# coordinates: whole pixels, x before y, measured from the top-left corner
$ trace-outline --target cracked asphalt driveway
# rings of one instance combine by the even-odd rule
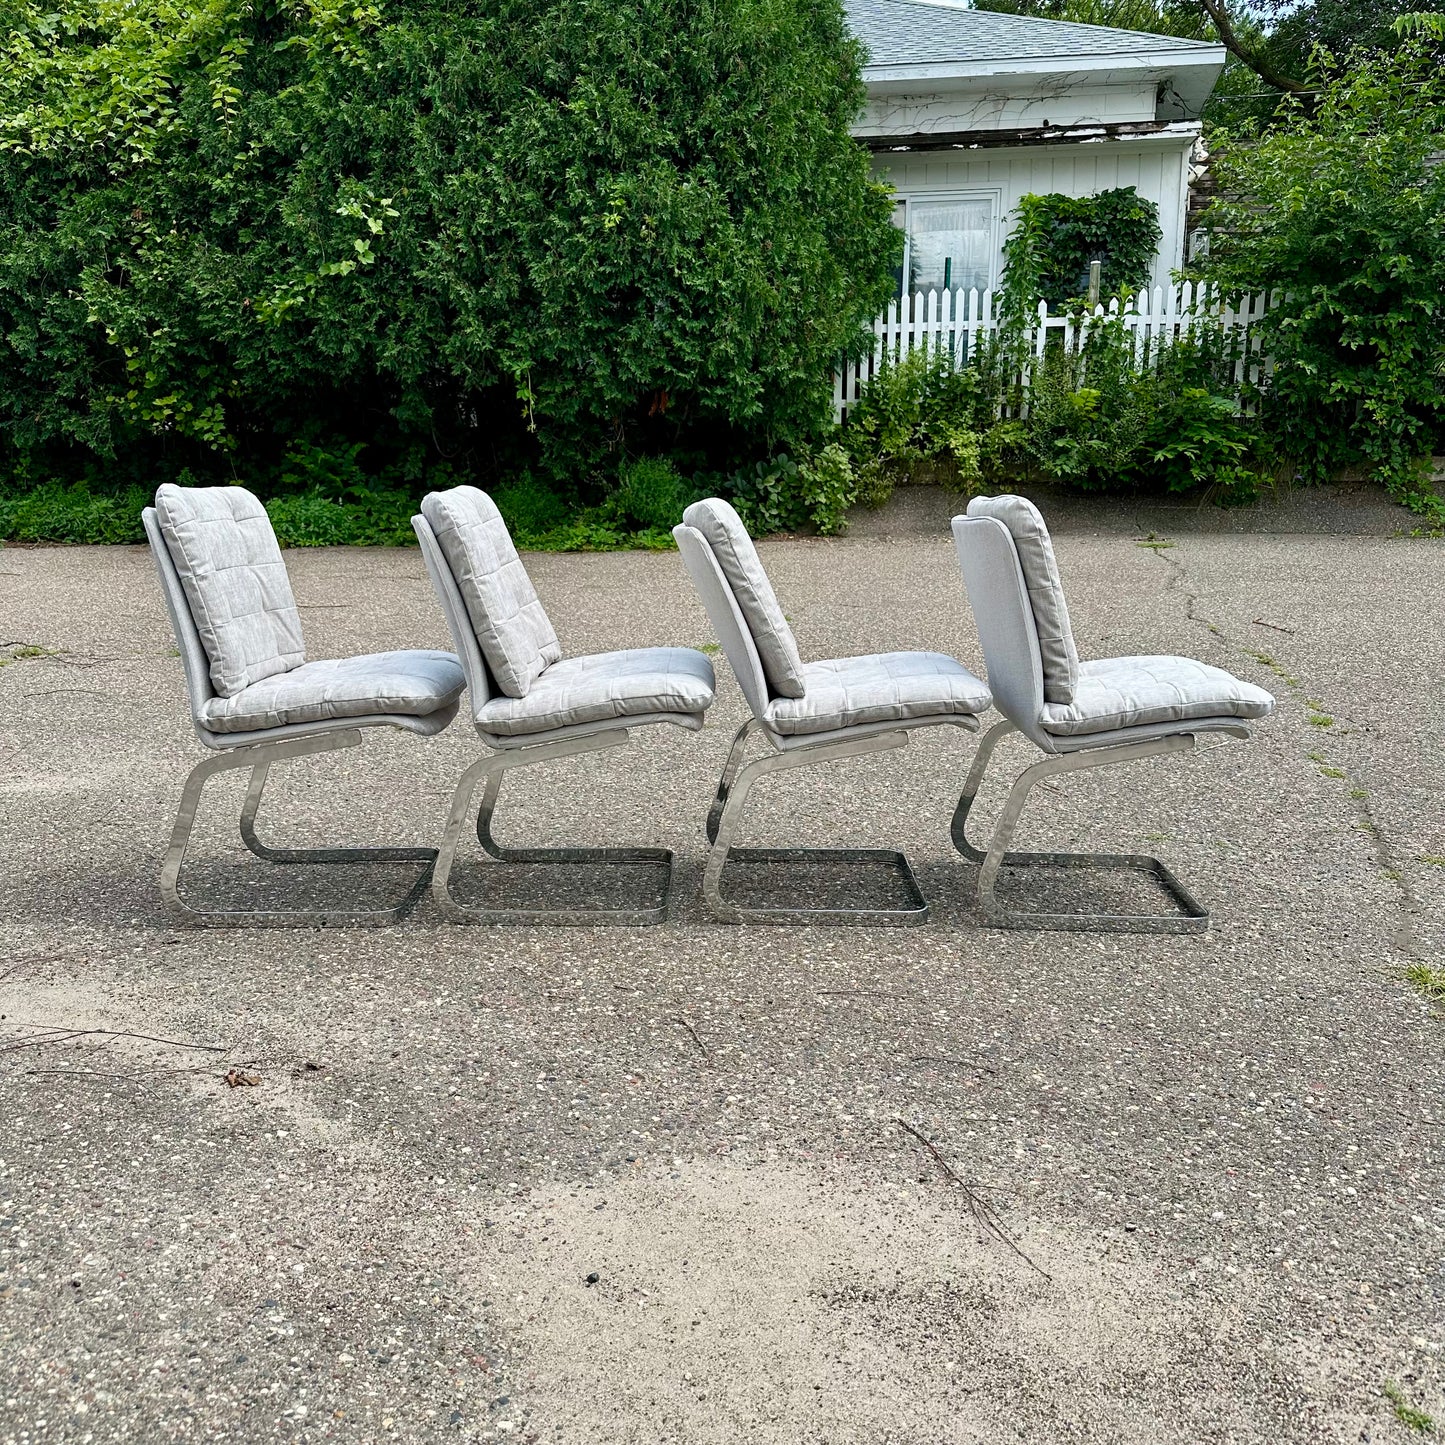
[[[1366,495],[1340,492],[1245,515],[1046,501],[1082,656],[1183,651],[1272,688],[1281,705],[1250,742],[1059,782],[1032,801],[1020,845],[1158,852],[1215,913],[1199,939],[1003,933],[980,927],[946,827],[974,743],[962,734],[760,784],[748,840],[904,847],[937,914],[924,929],[735,929],[704,922],[695,901],[705,808],[743,703],[722,663],[718,704],[701,736],[637,734],[629,751],[533,769],[509,782],[496,823],[504,841],[664,844],[680,855],[673,921],[654,929],[461,929],[424,907],[393,931],[195,931],[160,910],[155,875],[183,777],[200,755],[185,717],[179,666],[146,555],[138,549],[7,549],[0,583],[0,1035],[0,1441],[807,1441],[1386,1442],[1425,1438],[1445,1419],[1441,1047],[1445,1023],[1401,975],[1445,943],[1445,815],[1439,789],[1445,542],[1390,536],[1402,520]],[[946,529],[950,499],[919,491],[839,540],[773,540],[763,555],[806,657],[919,647],[982,663]],[[263,823],[276,840],[429,841],[477,744],[457,725],[432,743],[394,735],[278,771]],[[631,554],[528,559],[567,651],[712,640],[676,556]],[[447,643],[416,552],[288,553],[313,656]],[[294,899],[404,890],[406,870],[266,870],[235,846],[236,786],[222,781],[209,801],[189,887],[214,897]]]

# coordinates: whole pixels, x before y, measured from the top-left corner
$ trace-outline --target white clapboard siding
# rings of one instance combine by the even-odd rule
[[[1243,407],[1249,409],[1269,368],[1255,323],[1279,300],[1278,291],[1232,298],[1220,296],[1207,285],[1184,284],[1141,290],[1121,306],[1117,298],[1093,308],[1094,317],[1118,316],[1133,340],[1136,363],[1146,367],[1165,345],[1207,323],[1221,327],[1226,364],[1231,364]],[[974,358],[982,341],[999,330],[998,304],[992,290],[924,291],[891,303],[873,327],[872,351],[838,370],[834,380],[834,413],[839,421],[879,370],[922,348],[930,355],[946,355],[954,368],[963,368]],[[1026,391],[1033,360],[1043,356],[1050,332],[1060,332],[1065,347],[1078,347],[1083,337],[1082,313],[1051,314],[1045,302],[1039,302],[1037,320],[1025,336],[1025,361],[1019,380]]]

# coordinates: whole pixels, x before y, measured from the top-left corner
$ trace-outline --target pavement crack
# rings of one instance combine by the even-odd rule
[[[1316,749],[1304,755],[1324,777],[1336,779],[1348,785],[1348,798],[1354,814],[1354,828],[1368,836],[1380,874],[1395,889],[1395,917],[1389,933],[1392,946],[1409,961],[1420,961],[1424,952],[1414,924],[1421,911],[1420,901],[1406,874],[1401,848],[1377,818],[1369,790],[1359,776]],[[1337,715],[1315,696],[1307,696],[1304,682],[1279,664],[1270,653],[1247,645],[1227,633],[1215,622],[1201,613],[1200,594],[1191,587],[1187,567],[1175,553],[1175,543],[1151,534],[1135,544],[1149,548],[1170,569],[1165,594],[1178,592],[1185,600],[1185,618],[1206,630],[1232,650],[1269,670],[1292,699],[1301,705],[1309,722],[1324,733],[1332,726]]]

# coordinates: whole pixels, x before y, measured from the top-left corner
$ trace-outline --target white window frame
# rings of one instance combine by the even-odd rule
[[[895,218],[899,214],[897,206],[902,204],[902,226],[905,242],[899,300],[909,296],[908,285],[912,259],[912,240],[908,220],[910,204],[921,204],[978,201],[990,201],[992,217],[989,272],[985,289],[996,289],[999,281],[1003,191],[1001,187],[972,187],[964,189],[895,191]]]

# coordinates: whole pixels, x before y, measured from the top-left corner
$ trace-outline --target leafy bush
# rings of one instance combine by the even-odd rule
[[[265,505],[279,542],[285,547],[313,547],[343,545],[356,541],[356,528],[351,511],[344,505],[313,491],[294,496],[275,498]]]
[[[1214,371],[1219,349],[1204,327],[1151,356],[1135,357],[1134,342],[1118,319],[1103,318],[1088,325],[1080,346],[1050,345],[1034,368],[1028,396],[1028,418],[1010,437],[1012,455],[1028,462],[1039,476],[1080,489],[1185,491],[1209,486],[1220,502],[1233,503],[1251,499],[1258,489],[1260,467],[1251,460],[1259,444],[1256,425],[1241,415],[1229,381]]]
[[[565,523],[571,510],[564,499],[554,491],[538,483],[529,472],[523,472],[515,479],[493,490],[491,495],[514,538],[530,541],[551,533]]]
[[[751,535],[756,536],[783,531],[801,531],[807,524],[807,513],[802,501],[802,483],[797,465],[785,452],[736,472],[723,487]]]
[[[623,465],[618,485],[610,499],[612,506],[620,516],[641,528],[668,531],[680,522],[682,511],[699,495],[680,475],[671,461],[664,458],[642,458]]]
[[[918,350],[879,371],[850,412],[842,436],[860,482],[876,471],[893,481],[936,481],[969,494],[1036,478],[1084,490],[1181,491],[1207,487],[1222,504],[1246,500],[1258,493],[1261,440],[1257,423],[1241,415],[1222,337],[1204,326],[1158,353],[1136,356],[1133,341],[1120,321],[1106,317],[1085,324],[1079,345],[1065,347],[1057,336],[1032,365],[1025,418],[1005,416],[1020,399],[1009,379],[1007,345],[983,349],[968,367],[954,371],[947,355]]]
[[[860,485],[876,479],[860,477],[846,448],[831,441],[815,455],[805,456],[799,463],[784,453],[740,471],[725,481],[722,488],[752,535],[811,530],[823,535],[835,535],[847,530],[847,510],[859,500]]]
[[[980,433],[992,424],[997,410],[998,388],[992,367],[986,362],[955,370],[947,353],[919,348],[909,352],[900,362],[885,363],[850,410],[843,437],[858,469],[872,467],[887,481],[883,499],[897,481],[933,480],[966,494],[976,489],[980,481]]]
[[[840,0],[448,0],[388,0],[384,6],[324,0],[0,0],[0,475],[77,475],[101,459],[100,481],[240,478],[268,497],[298,495],[354,505],[357,490],[420,492],[446,458],[448,477],[509,478],[528,468],[576,509],[600,503],[623,455],[689,452],[714,471],[806,441],[826,424],[832,366],[886,302],[900,237],[849,127],[861,103],[860,47],[847,33]],[[281,509],[302,535],[330,534],[324,511],[310,502]]]
[[[1278,287],[1281,302],[1258,323],[1264,350],[1275,361],[1265,416],[1281,448],[1308,481],[1323,480],[1346,468],[1365,467],[1403,501],[1440,516],[1445,510],[1421,479],[1421,461],[1445,436],[1445,173],[1437,158],[1445,144],[1445,73],[1439,44],[1411,40],[1392,55],[1355,55],[1347,70],[1318,55],[1313,106],[1287,101],[1271,129],[1246,128],[1216,141],[1216,170],[1224,193],[1238,198],[1211,206],[1205,277],[1227,288],[1256,291]]]
[[[91,544],[129,543],[144,540],[141,512],[151,502],[150,492],[141,487],[130,487],[117,496],[97,495],[80,482],[67,485],[48,481],[24,493],[0,494],[0,537],[23,542],[61,542]]]
[[[846,513],[858,497],[858,483],[849,453],[837,443],[829,443],[814,457],[805,462],[800,469],[803,496],[809,519],[821,535],[835,535],[847,530]]]
[[[1116,295],[1146,286],[1162,235],[1156,203],[1138,195],[1131,185],[1079,198],[1059,193],[1024,195],[1018,205],[1016,222],[1003,244],[1005,263],[1001,293],[1005,309],[1020,313],[1031,312],[1042,298],[1056,311],[1087,296],[1091,261],[1101,261],[1101,297]]]

